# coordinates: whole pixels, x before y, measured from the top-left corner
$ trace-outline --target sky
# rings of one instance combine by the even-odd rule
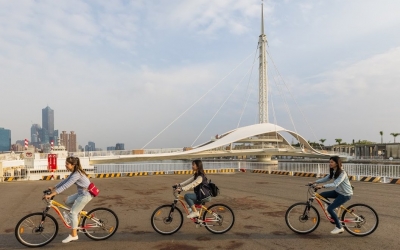
[[[55,130],[76,132],[78,144],[84,146],[90,141],[96,142],[96,148],[104,148],[123,142],[126,149],[180,148],[201,144],[217,134],[222,134],[238,127],[258,123],[258,41],[261,30],[261,0],[140,0],[56,1],[0,0],[0,127],[11,130],[12,142],[29,138],[31,124],[41,124],[41,110],[48,106],[55,111]],[[399,99],[400,88],[400,2],[396,0],[373,1],[369,0],[335,0],[331,1],[305,0],[264,0],[264,25],[268,43],[269,107],[269,122],[297,132],[311,142],[326,138],[325,145],[335,144],[337,137],[348,143],[360,140],[380,142],[383,130],[383,142],[394,142],[390,133],[400,133]]]

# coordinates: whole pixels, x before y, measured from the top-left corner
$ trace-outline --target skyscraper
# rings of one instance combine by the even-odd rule
[[[10,151],[11,147],[11,130],[2,128],[0,128],[0,152],[5,151]]]
[[[41,126],[38,124],[32,124],[31,129],[31,144],[37,147],[40,143],[41,142],[41,138],[40,136],[42,132],[41,130],[42,130]]]
[[[124,143],[117,143],[115,149],[116,150],[124,150]]]
[[[43,132],[42,136],[42,143],[48,143],[53,140],[54,140],[54,110],[52,110],[48,105],[46,108],[42,109],[42,128]]]
[[[71,152],[75,152],[79,151],[77,149],[77,144],[76,135],[73,130],[72,132],[71,130],[69,137],[69,144],[68,151]]]
[[[61,145],[63,145],[65,147],[68,152],[77,152],[77,142],[76,135],[73,130],[68,135],[66,131],[62,131],[61,135],[60,133]]]

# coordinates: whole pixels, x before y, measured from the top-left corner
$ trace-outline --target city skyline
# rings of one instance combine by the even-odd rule
[[[12,130],[12,142],[29,137],[29,127],[40,122],[39,109],[49,106],[56,110],[55,126],[60,131],[75,131],[81,146],[92,140],[101,148],[123,141],[126,149],[139,149],[155,138],[146,148],[163,148],[186,147],[203,143],[216,134],[221,134],[241,126],[257,123],[257,97],[254,90],[254,73],[246,75],[252,64],[260,30],[260,0],[194,1],[138,1],[105,2],[71,1],[48,2],[10,1],[1,2],[0,7],[5,13],[0,19],[0,59],[3,81],[2,92],[7,93],[0,101],[0,126]],[[324,138],[327,145],[332,145],[338,137],[347,143],[360,140],[381,141],[380,131],[384,131],[383,142],[393,141],[392,133],[400,132],[400,118],[395,115],[395,108],[399,105],[400,75],[396,66],[400,64],[399,3],[395,1],[339,1],[332,2],[308,1],[264,1],[265,32],[268,40],[268,59],[271,94],[270,122],[297,132],[311,142]],[[285,106],[278,90],[283,86],[289,88],[296,101],[291,101],[291,115],[284,115]],[[197,104],[191,106],[220,81],[218,86]],[[167,127],[190,107],[192,108],[169,127]],[[12,104],[16,100],[23,100],[24,104]],[[219,108],[231,94],[225,106]],[[242,78],[243,83],[233,91]],[[274,82],[281,75],[283,80]],[[252,91],[247,92],[247,84]]]

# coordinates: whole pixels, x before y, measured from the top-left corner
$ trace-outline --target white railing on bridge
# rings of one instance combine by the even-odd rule
[[[183,163],[184,162],[179,163],[175,163],[143,163],[121,164],[99,164],[94,166],[94,171],[96,174],[105,173],[123,173],[140,172],[171,171],[192,170],[191,162]],[[232,168],[237,169],[239,165],[238,166],[238,162],[204,162],[204,169],[225,169]]]
[[[370,176],[377,177],[396,178],[400,178],[400,165],[373,164],[364,164],[344,163],[343,167],[348,174],[354,176]],[[306,163],[284,162],[280,162],[278,168],[279,170],[286,171],[296,172],[315,173],[321,175],[329,173],[329,163]]]
[[[239,161],[217,162],[209,162],[203,161],[204,169],[251,169],[249,170],[258,169],[268,169],[268,167],[281,171],[299,172],[310,173],[315,173],[319,175],[324,175],[329,173],[329,163],[306,163],[284,162],[279,162],[278,165],[271,165],[260,162],[247,162]],[[191,170],[191,162],[186,163],[145,163],[123,164],[100,164],[94,166],[94,173],[122,173],[139,172],[166,171]],[[367,164],[357,164],[347,163],[342,165],[348,174],[354,176],[368,176],[392,178],[400,178],[400,165]]]
[[[310,173],[315,173],[319,176],[324,175],[329,173],[329,163],[323,163],[289,162],[279,162],[278,165],[272,165],[259,162],[231,161],[203,161],[204,169],[213,169],[217,170],[222,169],[246,169],[250,170],[257,169],[263,169],[284,171]],[[154,163],[143,163],[111,164],[102,164],[94,165],[94,169],[84,169],[90,173],[98,174],[109,173],[122,173],[141,172],[172,171],[191,170],[191,161],[186,162]],[[352,176],[365,176],[389,178],[400,178],[400,165],[372,164],[366,164],[344,163],[343,166],[347,173]],[[4,172],[4,177],[14,176],[15,177],[29,177],[31,175],[43,174],[47,172],[47,165],[35,166],[35,170],[31,169],[18,168]],[[70,173],[63,168],[54,173],[67,174]]]

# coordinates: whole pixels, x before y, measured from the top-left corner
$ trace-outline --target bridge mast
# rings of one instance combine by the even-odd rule
[[[267,64],[266,52],[267,40],[266,36],[264,33],[264,29],[263,8],[263,4],[262,2],[261,19],[261,34],[259,37],[259,50],[260,54],[259,59],[259,123],[268,123],[268,85]]]

